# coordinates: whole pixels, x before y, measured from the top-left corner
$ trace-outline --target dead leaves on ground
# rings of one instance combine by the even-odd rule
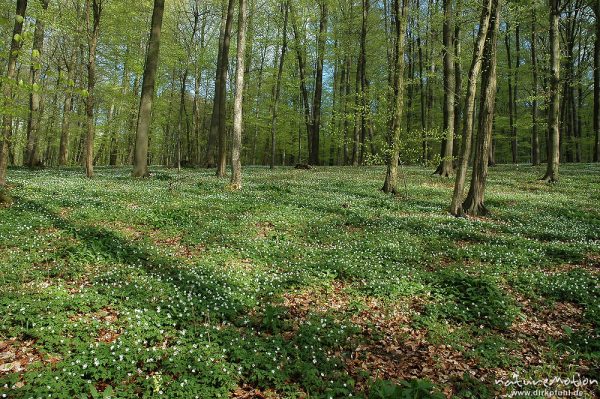
[[[474,357],[466,357],[464,353],[444,343],[434,344],[430,342],[427,329],[413,327],[411,318],[423,305],[418,300],[400,301],[388,303],[376,298],[368,297],[358,298],[349,294],[344,283],[333,281],[329,287],[308,289],[284,294],[283,305],[297,325],[311,313],[332,314],[349,321],[360,328],[364,339],[346,359],[346,369],[357,381],[357,389],[364,390],[368,381],[360,379],[362,375],[391,380],[428,379],[438,384],[447,386],[444,392],[450,398],[454,393],[450,382],[458,380],[466,373],[485,383],[493,383],[495,378],[510,376],[515,370],[489,369],[482,367]],[[541,367],[544,363],[550,340],[564,339],[566,326],[573,329],[583,328],[582,310],[573,304],[560,302],[551,307],[534,309],[525,298],[514,295],[524,308],[525,318],[517,319],[503,337],[517,343],[517,347],[510,354],[518,359],[525,369]],[[463,342],[464,349],[468,350],[473,347],[473,343]],[[587,370],[586,364],[577,364],[579,370]]]
[[[0,376],[11,373],[20,373],[25,371],[29,365],[38,362],[55,364],[61,359],[53,356],[43,356],[35,347],[35,341],[31,340],[23,341],[17,338],[11,338],[4,341],[0,341]]]

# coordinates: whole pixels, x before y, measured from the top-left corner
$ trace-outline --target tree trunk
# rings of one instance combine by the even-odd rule
[[[94,173],[93,167],[94,153],[95,119],[94,111],[95,101],[96,65],[96,52],[99,33],[99,27],[102,10],[102,0],[86,0],[86,22],[88,38],[88,63],[87,67],[88,75],[88,91],[86,105],[86,129],[85,152],[85,171],[88,178],[93,177]]]
[[[595,29],[594,56],[594,71],[593,75],[594,79],[593,90],[594,95],[593,112],[593,125],[594,135],[593,162],[600,162],[600,0],[594,0]]]
[[[351,57],[347,55],[344,63],[343,76],[342,78],[344,87],[343,96],[343,128],[344,132],[343,153],[343,162],[344,166],[348,165],[349,161],[348,139],[349,131],[348,106],[348,101],[351,92],[350,81]]]
[[[560,102],[560,34],[559,30],[560,10],[560,0],[549,0],[549,20],[550,26],[549,30],[550,44],[550,65],[551,75],[549,81],[549,91],[548,122],[549,154],[546,173],[542,180],[548,182],[557,182],[559,178],[560,152],[560,133],[559,124]]]
[[[29,110],[27,130],[27,144],[25,162],[29,167],[37,167],[41,162],[39,156],[39,144],[38,129],[41,116],[40,114],[41,88],[39,85],[41,62],[43,51],[44,38],[45,34],[44,29],[44,16],[39,16],[36,21],[32,49],[32,61],[30,71],[30,83],[32,87],[29,100]],[[43,14],[48,8],[49,0],[40,0]]]
[[[160,45],[160,40],[164,9],[164,0],[154,0],[154,6],[151,24],[151,28],[142,85],[142,88],[137,125],[133,177],[144,177],[148,176],[148,158],[149,136],[150,127],[152,116],[152,110],[158,64]]]
[[[188,70],[186,68],[181,77],[180,82],[180,96],[178,116],[177,134],[176,141],[176,159],[175,166],[180,172],[182,164],[182,143],[183,129],[184,119],[188,120],[186,119],[185,105],[185,97],[186,91]],[[189,134],[187,141],[189,146]]]
[[[387,169],[385,181],[382,190],[386,193],[397,194],[399,155],[399,148],[403,110],[404,90],[404,71],[405,65],[404,58],[404,54],[408,0],[394,0],[395,28],[395,45],[394,68],[394,85],[396,89],[392,121],[392,128],[388,135],[388,144]]]
[[[428,148],[427,133],[426,116],[425,93],[425,89],[423,71],[423,54],[420,37],[417,37],[418,56],[419,64],[419,81],[420,103],[420,109],[421,131],[422,141],[422,152],[421,156],[423,165],[426,165],[428,158]]]
[[[443,177],[449,177],[453,172],[453,151],[454,131],[455,92],[456,82],[453,44],[454,46],[453,32],[452,0],[444,0],[443,5],[444,9],[443,38],[444,49],[443,53],[444,73],[444,106],[443,110],[444,116],[444,135],[441,154],[442,159],[436,173]]]
[[[292,26],[294,34],[299,76],[300,82],[300,89],[304,113],[305,126],[306,126],[308,142],[309,162],[310,162],[312,151],[312,138],[313,130],[312,126],[313,122],[313,118],[311,115],[311,109],[308,96],[308,91],[306,85],[305,61],[300,40],[299,32],[295,15],[292,14]],[[298,156],[298,162],[301,162],[301,154],[299,151]],[[288,3],[291,12],[293,9],[291,3]]]
[[[537,39],[536,12],[534,7],[532,10],[531,52],[532,74],[533,97],[532,104],[532,127],[531,150],[532,165],[536,166],[540,164],[540,149],[538,125],[538,106],[539,82],[538,71],[537,48]]]
[[[456,7],[456,16],[454,20],[454,33],[453,37],[454,53],[454,66],[455,86],[454,95],[455,93],[454,104],[454,128],[455,132],[453,136],[453,160],[457,160],[460,148],[459,147],[459,136],[457,133],[460,128],[462,108],[461,110],[462,94],[462,78],[461,49],[461,40],[460,38],[462,21],[458,19],[461,13],[462,2],[458,0]],[[456,164],[453,161],[453,166]]]
[[[217,140],[219,125],[219,111],[221,91],[221,77],[223,44],[227,22],[227,20],[230,16],[229,10],[233,5],[232,1],[227,0],[228,6],[223,9],[220,28],[218,48],[216,73],[215,78],[213,108],[207,142],[206,159],[205,165],[207,168],[211,168],[215,166],[215,158],[214,147]]]
[[[513,111],[512,140],[511,146],[513,155],[513,163],[519,163],[518,150],[518,129],[517,125],[518,117],[518,99],[519,77],[519,73],[521,61],[520,56],[520,26],[517,24],[515,28],[515,53],[514,84],[513,94],[512,96],[513,106],[512,104]]]
[[[508,97],[509,119],[509,124],[511,143],[511,149],[512,163],[515,164],[517,163],[517,146],[516,139],[514,135],[514,128],[515,124],[514,120],[514,116],[513,79],[512,74],[513,76],[512,58],[510,42],[510,27],[508,23],[506,23],[507,29],[505,36],[505,44],[507,56],[508,74]]]
[[[234,110],[232,158],[232,166],[231,187],[236,190],[242,189],[242,178],[241,161],[240,156],[242,144],[243,112],[244,73],[244,64],[246,48],[247,12],[247,0],[239,0],[238,32],[237,39],[237,54],[236,77],[236,89],[234,103]]]
[[[13,83],[16,79],[16,64],[19,51],[22,45],[22,40],[15,40],[22,35],[23,25],[27,4],[27,0],[17,0],[16,7],[16,14],[11,40],[10,51],[8,57],[6,81],[2,86],[4,101],[10,104],[13,98]],[[2,135],[0,145],[0,189],[6,186],[6,178],[8,162],[9,148],[9,144],[12,138],[12,116],[11,112],[6,112],[3,118]]]
[[[453,216],[463,216],[463,211],[462,205],[463,199],[463,194],[471,149],[475,111],[475,102],[477,94],[477,82],[481,71],[483,54],[490,23],[492,7],[492,0],[483,0],[482,11],[479,24],[479,30],[474,48],[471,66],[469,71],[467,91],[464,108],[463,117],[461,149],[450,211]]]
[[[61,133],[59,149],[59,166],[64,166],[68,164],[69,148],[69,132],[71,125],[70,115],[73,111],[73,90],[75,74],[76,53],[74,50],[66,66],[67,70],[67,90],[66,90],[63,108],[63,115],[61,127]]]
[[[229,66],[229,52],[234,8],[235,0],[229,0],[225,21],[225,26],[223,32],[223,37],[221,49],[220,64],[217,69],[218,77],[216,83],[218,86],[218,105],[216,109],[213,109],[213,122],[217,122],[215,127],[211,122],[211,129],[216,129],[218,140],[218,154],[217,169],[216,173],[217,177],[224,177],[226,173],[227,161],[227,140],[226,117],[226,101],[227,97],[226,90],[228,66]],[[216,110],[216,121],[214,120],[215,114]]]
[[[311,148],[310,163],[316,165],[320,165],[320,136],[321,114],[322,95],[323,85],[323,69],[325,53],[327,30],[328,12],[326,0],[321,0],[320,6],[321,12],[317,45],[317,54],[316,71],[315,88],[313,100],[313,110],[312,115],[313,119],[312,123]]]
[[[482,87],[480,103],[479,123],[470,190],[463,205],[463,209],[466,214],[473,216],[480,216],[488,213],[484,203],[484,195],[488,169],[489,154],[492,143],[492,135],[495,112],[495,105],[497,86],[497,39],[500,21],[500,0],[492,0],[491,17],[483,55],[483,66]]]
[[[288,13],[288,7],[287,2],[283,4],[284,20],[282,36],[282,42],[276,81],[273,98],[273,102],[271,122],[271,152],[270,169],[274,169],[276,158],[276,125],[278,105],[281,89],[281,84],[286,52],[287,50],[287,35]]]

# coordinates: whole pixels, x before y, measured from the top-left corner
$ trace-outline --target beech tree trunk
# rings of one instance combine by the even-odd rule
[[[593,112],[593,125],[594,135],[593,162],[600,162],[600,0],[594,0],[595,29],[594,56],[594,72],[593,74],[594,78],[593,91],[594,95]]]
[[[281,90],[281,84],[287,48],[287,36],[288,14],[288,6],[286,1],[283,6],[284,19],[282,35],[282,42],[276,81],[274,90],[272,111],[271,124],[271,150],[270,169],[274,169],[276,158],[276,125],[279,99]]]
[[[241,161],[240,157],[242,144],[243,114],[244,73],[245,71],[244,64],[246,48],[247,14],[247,0],[239,0],[238,30],[237,41],[236,87],[235,97],[234,101],[232,161],[232,166],[231,187],[236,190],[242,189],[242,178]]]
[[[94,110],[95,102],[96,64],[96,52],[99,33],[99,28],[102,11],[102,0],[86,0],[86,21],[88,40],[88,60],[87,67],[88,77],[86,107],[86,125],[85,156],[84,160],[86,176],[91,179],[94,174],[94,164],[93,166],[94,154],[95,120]]]
[[[61,128],[61,132],[59,148],[59,161],[58,159],[59,166],[64,166],[68,164],[69,148],[69,133],[71,125],[71,120],[70,116],[73,111],[73,90],[75,74],[76,52],[73,50],[70,58],[66,66],[67,70],[67,84],[68,88],[65,94],[63,109],[63,114]]]
[[[455,119],[454,115],[455,109],[455,95],[456,81],[454,59],[453,21],[452,0],[444,0],[443,5],[444,9],[443,38],[444,49],[443,54],[444,72],[444,106],[443,110],[444,116],[444,137],[442,145],[441,158],[441,162],[435,173],[443,177],[449,177],[453,172],[453,159],[454,125]]]
[[[8,55],[8,59],[6,81],[2,86],[3,96],[3,101],[5,106],[10,106],[13,98],[13,86],[16,82],[16,64],[19,51],[22,45],[22,40],[15,40],[22,35],[23,25],[27,4],[27,0],[17,0],[16,5],[16,16],[11,38],[10,51]],[[6,186],[6,179],[8,163],[9,147],[10,140],[12,139],[12,123],[13,123],[11,111],[10,110],[3,115],[1,143],[0,141],[0,189]]]
[[[549,154],[547,162],[547,170],[542,180],[550,183],[557,182],[559,178],[560,154],[560,129],[559,125],[560,105],[560,34],[559,30],[560,10],[560,0],[548,0],[550,12],[549,11],[550,65],[549,91],[548,120]]]
[[[517,163],[517,146],[516,139],[514,134],[515,130],[514,111],[513,73],[512,62],[510,31],[510,26],[507,22],[507,30],[505,36],[505,46],[507,55],[508,75],[508,99],[509,119],[509,123],[510,137],[511,147],[512,163],[515,164]]]
[[[41,64],[45,32],[44,31],[44,16],[39,16],[36,20],[32,49],[32,61],[30,69],[30,83],[32,87],[29,100],[29,110],[27,130],[27,144],[26,149],[25,164],[30,167],[35,167],[41,164],[39,156],[39,138],[38,130],[40,119],[40,114],[41,88],[39,84]],[[48,8],[49,0],[40,0],[43,14]]]
[[[399,149],[404,101],[404,72],[405,64],[404,57],[408,0],[393,0],[393,5],[395,17],[395,25],[394,29],[395,33],[394,72],[394,83],[396,94],[394,100],[394,104],[392,122],[392,128],[387,137],[388,141],[387,170],[384,185],[382,189],[384,193],[397,194],[399,155]]]
[[[133,175],[135,177],[144,177],[148,176],[148,159],[149,133],[152,116],[152,110],[158,64],[160,45],[160,38],[161,34],[165,0],[154,0],[154,6],[151,24],[151,30],[150,34],[142,84],[142,88],[137,125]]]
[[[216,81],[216,86],[219,93],[217,98],[215,98],[215,105],[213,109],[213,119],[211,122],[211,130],[216,129],[216,134],[218,138],[218,158],[216,175],[221,178],[225,176],[227,164],[227,141],[226,118],[226,103],[227,95],[226,91],[228,67],[229,67],[229,52],[235,0],[229,0],[225,21],[220,52],[220,63],[217,69],[218,77]]]
[[[313,110],[312,115],[313,119],[311,125],[312,129],[310,163],[316,165],[320,165],[320,136],[321,114],[323,83],[323,71],[327,30],[328,15],[327,0],[321,0],[320,4],[321,12],[317,45],[316,77],[315,82],[315,88],[313,100]]]
[[[537,48],[537,39],[536,12],[534,7],[532,11],[531,52],[532,76],[533,95],[532,106],[532,127],[531,150],[532,165],[536,166],[540,164],[540,149],[538,123],[538,106],[539,82],[538,71]]]
[[[470,189],[463,206],[463,210],[467,215],[478,216],[486,215],[488,211],[484,204],[484,195],[487,177],[489,157],[492,144],[492,136],[495,112],[495,107],[497,87],[497,43],[500,20],[500,0],[492,0],[491,17],[483,55],[483,65],[482,88],[480,102],[480,109],[478,130]]]
[[[450,211],[453,216],[463,216],[463,195],[471,148],[475,111],[475,102],[477,94],[477,82],[481,71],[483,54],[490,23],[492,7],[492,0],[483,0],[482,9],[479,25],[479,31],[476,40],[473,52],[473,56],[469,72],[463,117],[461,149]]]

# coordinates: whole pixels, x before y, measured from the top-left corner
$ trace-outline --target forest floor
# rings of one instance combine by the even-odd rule
[[[156,170],[149,180],[131,180],[128,168],[98,168],[96,178],[87,181],[79,169],[29,171],[21,168],[9,171],[13,204],[0,209],[0,397],[20,398],[39,397],[70,398],[81,397],[252,398],[425,397],[487,398],[510,393],[529,380],[559,377],[572,381],[549,381],[547,390],[581,390],[588,398],[600,394],[599,388],[583,378],[600,380],[600,167],[596,165],[563,166],[561,182],[551,186],[538,181],[543,168],[501,166],[491,169],[486,198],[490,217],[458,220],[447,213],[453,182],[431,175],[431,169],[406,168],[406,191],[394,198],[379,191],[385,173],[382,168],[318,168],[311,170],[245,168],[243,191],[232,192],[208,170]]]

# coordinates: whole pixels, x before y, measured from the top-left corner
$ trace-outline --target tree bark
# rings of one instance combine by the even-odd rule
[[[88,79],[87,89],[88,91],[86,102],[86,128],[85,151],[85,170],[87,178],[92,178],[94,174],[94,164],[93,166],[94,154],[95,122],[95,116],[94,112],[95,100],[96,66],[96,52],[99,34],[100,19],[102,12],[102,0],[86,0],[86,21],[88,40],[88,61],[87,65]]]
[[[469,72],[463,116],[461,151],[459,160],[450,212],[453,216],[463,216],[463,211],[462,203],[463,201],[463,194],[471,149],[475,112],[475,102],[477,94],[477,82],[481,71],[483,54],[490,23],[492,7],[492,0],[483,0],[482,9],[479,25],[479,30],[473,52],[473,56]]]
[[[550,59],[550,67],[551,73],[549,81],[549,88],[548,125],[549,149],[549,156],[547,162],[547,170],[542,180],[550,183],[558,181],[559,177],[560,155],[560,130],[559,125],[560,103],[560,34],[559,30],[560,10],[560,0],[548,0],[549,7],[550,11],[549,15]]]
[[[310,163],[312,151],[313,117],[311,115],[311,109],[308,96],[308,90],[306,86],[305,60],[300,39],[299,32],[295,15],[292,14],[292,26],[294,34],[297,60],[300,83],[300,89],[304,113],[305,126],[306,126],[308,142],[309,161]],[[298,156],[298,162],[301,162],[301,154],[299,151]],[[288,3],[291,12],[293,11],[292,4]]]
[[[44,19],[43,15],[36,18],[32,50],[32,61],[30,71],[30,82],[32,89],[29,99],[29,110],[27,130],[27,142],[25,162],[30,167],[35,167],[41,164],[39,156],[39,142],[38,131],[41,114],[40,116],[41,87],[39,86],[41,62],[42,58],[45,32]],[[48,6],[49,0],[40,0],[43,14],[47,10]]]
[[[276,124],[278,108],[278,104],[281,90],[281,84],[287,48],[287,36],[288,14],[288,6],[286,1],[283,5],[284,21],[283,25],[282,40],[277,76],[274,90],[271,123],[271,150],[270,169],[274,169],[276,158]]]
[[[495,111],[495,104],[497,88],[497,39],[500,21],[500,0],[492,0],[491,18],[483,54],[483,66],[482,87],[480,103],[479,123],[470,190],[462,207],[465,213],[472,216],[481,216],[489,213],[484,204],[484,195],[487,177],[489,156],[492,143],[492,136]]]
[[[152,116],[152,110],[158,64],[160,45],[160,40],[164,9],[164,0],[154,0],[154,6],[151,24],[151,30],[150,34],[142,84],[142,89],[137,124],[133,177],[147,177],[149,173],[148,170],[148,158],[149,136],[150,127]]]
[[[244,77],[245,70],[244,65],[246,46],[247,16],[247,0],[239,0],[238,30],[237,41],[236,89],[234,102],[232,161],[232,168],[231,185],[232,189],[239,190],[242,186],[242,175],[240,154],[242,145],[243,111]]]
[[[235,0],[229,0],[225,21],[222,44],[220,51],[221,55],[220,60],[220,64],[217,69],[218,77],[216,84],[219,92],[218,97],[218,105],[216,109],[213,109],[213,122],[216,122],[214,127],[211,122],[211,129],[216,129],[218,140],[218,154],[217,169],[216,173],[217,177],[225,177],[227,164],[227,141],[226,118],[226,101],[227,97],[226,90],[228,66],[229,66],[229,52]],[[214,120],[215,115],[216,110],[216,121]]]
[[[593,110],[593,125],[594,135],[593,162],[600,162],[600,0],[594,0],[595,29],[594,56],[594,71],[593,75],[594,79],[593,88],[594,97]]]
[[[532,165],[536,166],[540,164],[540,149],[538,123],[538,108],[539,82],[538,71],[537,48],[537,37],[536,14],[535,7],[532,10],[531,52],[532,72],[533,99],[532,102],[532,127],[531,150]]]
[[[328,11],[326,0],[321,0],[320,4],[321,12],[317,45],[317,54],[316,71],[315,88],[313,100],[313,110],[312,114],[313,120],[311,124],[312,128],[310,163],[316,165],[320,165],[320,135],[321,115],[323,80],[323,71],[327,31]]]
[[[6,81],[2,86],[5,106],[11,104],[13,97],[13,87],[16,83],[16,64],[19,51],[22,45],[22,40],[16,40],[22,35],[23,25],[27,4],[27,0],[17,0],[16,7],[15,21],[11,38],[10,51],[8,57]],[[2,134],[0,145],[0,189],[6,186],[6,179],[8,162],[9,148],[9,144],[12,138],[12,113],[10,110],[3,115]]]
[[[453,167],[453,149],[455,122],[454,114],[455,108],[455,93],[456,81],[454,59],[453,21],[452,0],[444,0],[443,6],[444,10],[443,37],[444,51],[443,50],[444,76],[444,105],[443,109],[444,117],[444,135],[441,154],[442,160],[435,173],[443,177],[448,177],[454,172]]]
[[[396,89],[392,121],[392,128],[388,135],[388,143],[387,168],[385,181],[382,189],[384,193],[398,194],[398,186],[399,147],[404,102],[404,71],[405,65],[404,58],[406,27],[408,0],[394,0],[395,28],[395,45],[394,68],[394,85]]]
[[[69,133],[71,125],[71,120],[70,116],[73,111],[73,90],[75,74],[76,52],[73,50],[70,58],[66,65],[67,71],[67,90],[66,90],[63,108],[63,114],[61,128],[61,134],[59,148],[59,166],[64,166],[68,164],[69,148]]]
[[[507,30],[505,36],[505,46],[507,55],[508,75],[508,97],[509,119],[509,124],[511,145],[511,149],[512,163],[515,164],[517,163],[517,144],[515,134],[514,108],[513,73],[512,60],[510,32],[510,26],[507,22]]]

